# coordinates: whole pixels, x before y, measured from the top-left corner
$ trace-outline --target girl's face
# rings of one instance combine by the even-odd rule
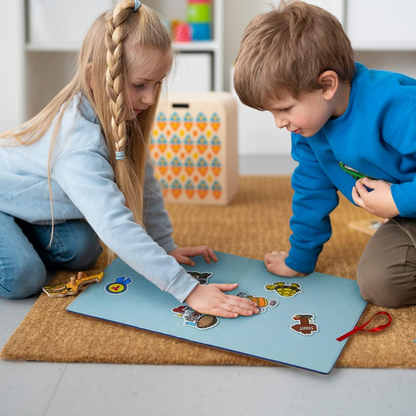
[[[162,81],[170,70],[172,58],[170,54],[153,47],[134,46],[126,47],[127,75],[125,90],[126,103],[125,104],[125,120],[127,121],[136,118],[138,114],[145,110],[154,103]]]

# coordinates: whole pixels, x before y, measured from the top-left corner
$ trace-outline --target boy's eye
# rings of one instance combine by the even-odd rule
[[[277,110],[280,112],[286,112],[290,110],[291,108],[292,107],[289,107],[281,109]]]

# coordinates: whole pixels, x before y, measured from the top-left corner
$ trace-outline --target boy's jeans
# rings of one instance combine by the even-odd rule
[[[60,268],[79,271],[92,268],[102,250],[99,239],[87,222],[83,220],[72,220],[54,225],[54,235],[51,248],[46,248],[49,244],[52,229],[52,225],[34,225],[0,212],[0,296],[13,299],[24,298],[37,293],[47,282],[47,268],[55,269]]]
[[[379,228],[370,240],[365,249],[357,269],[357,282],[360,288],[362,297],[370,303],[385,307],[402,307],[416,304],[416,219],[397,217],[388,221]]]

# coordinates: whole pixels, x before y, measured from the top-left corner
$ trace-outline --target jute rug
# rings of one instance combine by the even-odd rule
[[[27,360],[61,362],[78,362],[209,365],[237,365],[270,366],[275,364],[266,361],[187,342],[125,326],[67,312],[65,307],[73,301],[73,297],[61,298],[49,298],[43,293],[1,352],[1,358],[8,360]],[[241,177],[238,197],[227,207],[179,205],[167,205],[175,230],[175,241],[181,246],[207,244],[216,250],[262,260],[265,253],[275,249],[288,249],[289,225],[292,192],[289,177]],[[391,326],[382,332],[374,333],[358,332],[350,338],[336,365],[340,367],[377,367],[416,368],[416,307],[388,310],[393,320]],[[373,217],[365,211],[354,207],[341,196],[340,206],[332,213],[333,237],[326,245],[317,265],[316,271],[333,275],[354,279],[357,264],[369,237],[348,227],[349,222]],[[358,324],[364,323],[383,308],[368,305]],[[55,277],[53,283],[67,281],[71,273],[61,271]],[[98,272],[106,267],[103,255],[91,272]],[[370,325],[375,326],[386,321],[384,316],[378,316]]]

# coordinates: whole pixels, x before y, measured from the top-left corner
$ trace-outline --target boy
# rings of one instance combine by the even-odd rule
[[[293,196],[293,215],[290,222],[293,233],[290,238],[290,253],[274,251],[266,255],[264,260],[268,270],[283,277],[304,276],[312,272],[324,244],[331,236],[330,212],[338,205],[338,189],[352,202],[371,213],[389,219],[372,237],[363,254],[357,270],[357,280],[363,298],[371,303],[387,307],[399,307],[416,304],[416,80],[396,73],[370,70],[354,61],[354,54],[349,40],[338,20],[324,9],[299,1],[288,4],[282,3],[278,9],[254,18],[245,31],[235,66],[234,81],[236,92],[243,103],[257,109],[270,111],[275,119],[276,126],[292,132],[292,156],[299,163],[292,176]],[[357,182],[339,167],[339,161],[368,176]]]

